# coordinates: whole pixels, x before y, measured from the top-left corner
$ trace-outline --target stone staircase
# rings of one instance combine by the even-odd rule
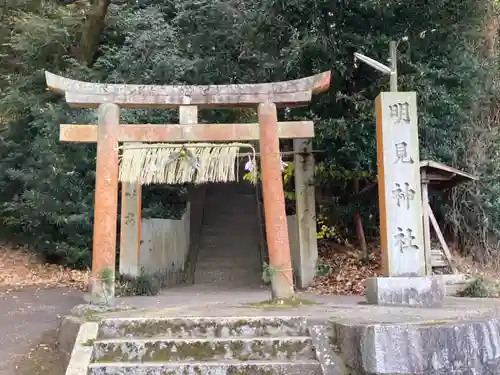
[[[317,359],[317,349],[318,345],[314,345],[306,319],[296,317],[248,318],[239,317],[229,318],[205,318],[125,319],[107,319],[99,323],[97,338],[87,345],[92,345],[91,363],[88,367],[87,375],[275,375],[323,375],[322,366]]]
[[[216,184],[211,184],[207,186],[200,240],[194,278],[194,284],[209,284],[213,286],[232,287],[243,287],[260,285],[261,279],[262,262],[260,248],[261,244],[255,188],[252,184],[244,181],[238,183]]]

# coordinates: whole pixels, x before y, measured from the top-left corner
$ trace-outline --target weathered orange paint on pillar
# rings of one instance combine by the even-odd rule
[[[294,296],[293,279],[287,221],[285,209],[285,202],[279,148],[279,141],[277,129],[277,113],[275,104],[267,102],[258,105],[258,114],[260,134],[260,142],[262,185],[263,194],[265,223],[270,266],[278,272],[272,279],[273,298],[289,298]]]
[[[96,166],[96,179],[94,213],[93,249],[92,262],[91,299],[93,303],[110,303],[114,297],[115,269],[118,196],[118,157],[119,105],[106,103],[99,106],[98,115],[98,136]]]

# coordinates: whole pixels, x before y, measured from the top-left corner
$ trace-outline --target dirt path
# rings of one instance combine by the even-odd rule
[[[0,295],[0,375],[27,374],[22,368],[32,367],[28,363],[32,357],[38,357],[46,351],[48,359],[52,355],[50,346],[53,341],[54,333],[58,326],[60,316],[66,314],[76,305],[82,302],[82,292],[65,288],[43,288],[29,287],[21,290]],[[29,371],[33,375],[61,375],[57,374],[35,372]],[[6,291],[0,289],[0,293]]]

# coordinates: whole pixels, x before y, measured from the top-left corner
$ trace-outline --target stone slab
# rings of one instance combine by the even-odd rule
[[[500,373],[500,319],[495,316],[474,321],[450,322],[436,320],[425,323],[415,324],[375,324],[359,325],[338,323],[332,320],[330,324],[330,338],[339,355],[343,359],[346,366],[356,374],[385,375],[407,375],[411,374],[428,375],[492,375]]]
[[[445,283],[443,278],[437,277],[427,276],[425,277],[382,277],[368,278],[365,282],[365,289],[367,302],[371,304],[382,305],[404,305],[414,307],[419,307],[434,308],[443,306],[445,295]]]

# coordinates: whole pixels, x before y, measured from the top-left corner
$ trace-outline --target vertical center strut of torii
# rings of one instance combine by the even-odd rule
[[[305,78],[281,82],[250,84],[195,86],[170,86],[111,84],[93,83],[77,81],[46,72],[47,87],[63,95],[70,106],[78,108],[98,108],[98,125],[61,125],[60,140],[68,142],[97,142],[96,179],[93,242],[91,296],[94,303],[109,303],[114,296],[118,190],[118,142],[181,142],[260,141],[262,181],[266,231],[270,264],[277,272],[272,282],[273,296],[279,298],[293,297],[293,280],[279,151],[279,138],[306,139],[315,136],[312,121],[286,122],[277,122],[277,107],[294,107],[307,106],[313,95],[328,90],[330,83],[330,71]],[[188,122],[177,124],[152,125],[148,124],[120,124],[120,108],[179,108],[183,114],[190,108],[195,115]],[[242,107],[256,108],[258,113],[258,124],[197,124],[197,108],[238,108]],[[300,206],[314,213],[314,201],[300,197]],[[304,221],[305,225],[312,225],[309,221]],[[308,230],[298,231],[304,235]]]

